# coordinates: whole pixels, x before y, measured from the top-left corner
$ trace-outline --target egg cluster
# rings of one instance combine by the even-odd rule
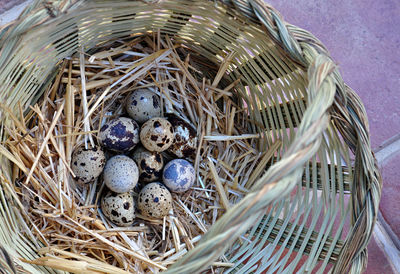
[[[142,216],[153,218],[161,218],[167,215],[172,207],[172,197],[171,192],[180,193],[187,191],[192,187],[195,181],[195,170],[192,164],[183,158],[190,158],[195,154],[197,147],[197,138],[195,129],[187,122],[173,114],[167,114],[162,118],[162,106],[159,96],[148,89],[138,89],[130,94],[126,99],[125,109],[129,117],[118,117],[109,121],[102,126],[98,135],[100,146],[88,149],[79,146],[72,155],[72,169],[78,182],[87,183],[94,181],[102,174],[102,178],[107,190],[101,200],[101,208],[103,213],[110,221],[119,226],[129,226],[134,222],[136,206]],[[134,192],[140,190],[135,204]],[[171,158],[175,158],[165,164],[165,158]],[[106,162],[106,154],[113,154]]]

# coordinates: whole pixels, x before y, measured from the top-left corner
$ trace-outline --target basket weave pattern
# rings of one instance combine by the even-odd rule
[[[187,43],[193,42],[193,48],[214,62],[218,62],[218,50],[202,49],[201,39],[193,38],[188,30],[190,19],[199,15],[201,10],[214,9],[210,14],[223,18],[216,23],[236,26],[226,18],[236,18],[238,27],[244,27],[235,34],[233,29],[227,30],[237,40],[247,31],[257,38],[263,36],[270,46],[266,51],[276,51],[276,55],[287,59],[284,63],[289,69],[275,78],[284,78],[285,73],[293,72],[293,77],[303,77],[297,81],[303,83],[305,96],[278,105],[277,99],[270,113],[277,112],[279,117],[274,119],[274,114],[266,114],[260,121],[279,124],[281,129],[288,125],[292,129],[281,156],[252,187],[250,192],[215,223],[197,246],[168,269],[168,273],[189,273],[202,271],[214,260],[225,253],[236,266],[229,270],[241,273],[254,270],[254,263],[262,257],[273,256],[267,250],[260,250],[266,241],[283,247],[298,253],[311,256],[307,263],[310,271],[317,264],[317,260],[323,261],[322,271],[328,263],[333,264],[332,273],[360,273],[365,269],[367,260],[367,247],[375,222],[381,193],[381,180],[376,161],[370,147],[367,118],[362,102],[353,90],[345,84],[325,47],[309,32],[284,22],[277,11],[260,0],[224,0],[220,3],[204,1],[174,1],[146,2],[119,1],[111,4],[106,1],[63,1],[47,4],[35,1],[14,24],[2,30],[0,34],[0,64],[3,69],[0,76],[3,85],[0,89],[0,102],[18,113],[17,102],[26,107],[38,100],[44,90],[54,78],[54,69],[60,60],[82,47],[88,49],[103,41],[128,34],[130,20],[139,20],[139,13],[157,9],[170,17],[161,17],[159,22],[149,15],[141,17],[142,31],[152,30],[161,25],[171,27],[175,31],[164,31],[170,35],[175,35]],[[330,235],[309,229],[297,219],[295,223],[281,217],[284,200],[294,192],[299,193],[302,187],[314,192],[322,190],[329,192],[330,197],[335,197],[336,193],[347,193],[350,198],[350,216],[346,215],[343,201],[337,202],[327,199],[326,214],[334,216],[342,214],[337,234]],[[32,260],[38,256],[23,228],[9,217],[19,210],[14,198],[7,195],[7,182],[11,169],[11,163],[1,156],[0,199],[3,208],[0,212],[0,243],[18,266],[30,272],[52,271],[25,263],[21,258]],[[351,153],[355,156],[351,168],[324,162],[318,167],[317,157],[321,160],[332,147],[332,142],[337,142],[339,148],[333,157],[347,157]],[[127,22],[101,25],[97,25],[107,13],[114,18],[118,16],[132,16]],[[252,243],[241,242],[238,238],[249,230],[262,244],[254,247]],[[350,219],[350,229],[345,239],[339,240],[346,219]],[[58,29],[71,28],[69,38],[52,31],[55,24]],[[55,47],[44,48],[40,41],[44,36],[54,42]],[[2,128],[9,123],[1,111],[2,140],[7,139]],[[267,210],[271,205],[282,208],[274,214]],[[247,262],[238,256],[237,250],[246,250],[240,254],[247,254]],[[232,73],[232,80],[236,79],[245,68]],[[331,178],[325,178],[323,169],[329,170]],[[219,47],[229,49],[233,47],[228,43]],[[203,30],[192,24],[193,32]],[[315,222],[320,214],[312,213]],[[332,180],[339,184],[324,185]],[[69,45],[62,46],[63,41],[70,41]],[[282,267],[275,269],[282,271],[285,264],[281,262]],[[203,24],[212,22],[206,17]],[[273,141],[267,138],[267,147]],[[350,159],[344,159],[347,164],[351,164]],[[273,73],[265,73],[269,79]],[[256,100],[248,105],[256,105]],[[211,34],[207,43],[213,39]],[[93,22],[87,19],[93,17]]]

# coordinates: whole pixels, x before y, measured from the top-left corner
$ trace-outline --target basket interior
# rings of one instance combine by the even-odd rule
[[[278,140],[283,142],[268,165],[276,164],[292,143],[307,106],[307,70],[294,62],[282,48],[266,34],[264,28],[221,5],[204,1],[168,1],[155,5],[137,1],[108,3],[99,1],[79,7],[49,22],[33,28],[26,33],[8,58],[0,77],[0,100],[17,112],[19,102],[26,108],[38,100],[54,78],[57,66],[63,58],[70,56],[80,50],[90,53],[91,49],[108,41],[129,36],[134,37],[160,30],[162,35],[168,35],[199,54],[199,58],[205,61],[202,71],[206,74],[215,74],[207,67],[207,62],[219,64],[228,53],[235,52],[235,56],[229,67],[227,77],[230,81],[241,80],[237,95],[238,102],[247,107],[251,122],[248,126],[249,132],[262,134],[257,148],[264,152]],[[326,130],[318,152],[304,167],[303,179],[299,181],[291,194],[272,204],[265,211],[265,215],[224,254],[236,265],[228,270],[241,273],[252,271],[260,273],[266,270],[291,272],[295,270],[318,269],[322,271],[336,262],[346,233],[343,228],[349,220],[350,204],[346,196],[350,192],[352,171],[345,166],[351,166],[349,151],[332,124]],[[28,236],[18,242],[11,254],[20,258],[24,249],[26,259],[34,258],[34,247],[30,246]],[[3,156],[2,177],[10,179],[11,165]],[[2,223],[11,223],[3,231],[17,231],[18,224],[2,219]],[[3,127],[7,125],[8,119],[2,115],[2,138],[6,138]],[[3,242],[8,243],[16,234],[9,239],[3,234]],[[4,189],[0,194],[5,206],[5,193]],[[33,266],[26,265],[26,270],[34,270]]]

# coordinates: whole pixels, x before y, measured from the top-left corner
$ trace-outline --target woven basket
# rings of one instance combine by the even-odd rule
[[[221,217],[202,238],[196,247],[168,269],[168,273],[196,273],[207,269],[214,260],[223,254],[235,265],[223,270],[228,273],[277,273],[307,272],[360,273],[365,269],[367,261],[367,248],[376,218],[380,198],[381,182],[376,162],[370,147],[368,123],[363,105],[357,95],[345,84],[324,46],[309,32],[284,22],[277,11],[260,0],[209,1],[201,0],[143,1],[92,1],[58,0],[50,2],[38,0],[31,4],[15,22],[3,28],[0,34],[0,102],[10,108],[17,117],[20,113],[19,102],[25,111],[37,101],[53,80],[61,60],[82,48],[87,51],[106,41],[124,36],[159,30],[199,53],[211,62],[218,64],[226,52],[236,52],[236,57],[232,62],[228,76],[232,81],[240,77],[245,86],[237,96],[248,104],[250,118],[258,122],[249,128],[254,132],[266,132],[264,150],[271,146],[274,140],[280,139],[282,144],[264,175],[254,183],[249,193]],[[37,273],[55,273],[54,269],[28,263],[40,256],[27,227],[22,226],[21,208],[15,197],[11,196],[11,164],[2,145],[0,179],[0,243],[1,249],[0,270]],[[1,110],[1,139],[7,139],[4,129],[10,120]],[[102,273],[100,269],[92,272]]]

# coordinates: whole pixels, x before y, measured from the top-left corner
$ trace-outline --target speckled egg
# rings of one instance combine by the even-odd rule
[[[137,123],[133,119],[124,117],[120,117],[110,121],[102,126],[99,133],[100,144],[107,149],[118,152],[126,152],[131,150],[138,144],[139,140],[139,127]]]
[[[182,192],[186,191],[192,187],[195,181],[195,170],[192,164],[186,160],[182,159],[176,159],[169,162],[165,167],[163,173],[163,181],[166,186],[173,192]]]
[[[167,188],[162,184],[158,182],[155,182],[148,184],[143,188],[139,194],[138,201],[138,207],[142,214],[149,217],[160,218],[166,216],[172,207],[172,198],[171,194]]]
[[[140,135],[140,139],[144,147],[150,151],[158,152],[162,152],[170,147],[173,141],[173,129],[171,123],[163,118],[157,117],[149,120],[142,125]]]
[[[173,127],[174,134],[173,141],[172,145],[167,150],[172,153],[176,156],[180,158],[187,158],[192,156],[195,154],[197,146],[197,136],[196,131],[190,124],[183,120],[172,114],[167,114],[167,118]]]
[[[124,193],[129,191],[133,189],[136,185],[138,181],[139,175],[138,168],[134,160],[124,155],[118,155],[109,159],[105,165],[103,177],[105,185],[112,191],[119,193]]]
[[[144,182],[152,182],[161,179],[162,174],[162,170],[164,166],[164,162],[163,157],[160,153],[155,152],[151,152],[145,149],[144,147],[140,146],[134,150],[132,156],[133,160],[137,163],[139,170],[139,179]]]
[[[106,162],[106,159],[104,153],[99,146],[94,146],[93,148],[89,147],[86,150],[85,146],[80,146],[74,150],[71,160],[71,168],[76,176],[75,178],[78,182],[83,183],[88,183],[95,180],[99,176],[103,170]]]
[[[153,92],[148,89],[138,89],[130,94],[126,102],[126,109],[130,117],[140,123],[144,123],[151,118],[161,116],[161,106],[159,96]]]
[[[135,203],[133,198],[130,193],[116,193],[109,191],[102,199],[101,204],[101,208],[103,213],[110,221],[119,226],[128,226],[132,224],[134,220],[135,216]]]

